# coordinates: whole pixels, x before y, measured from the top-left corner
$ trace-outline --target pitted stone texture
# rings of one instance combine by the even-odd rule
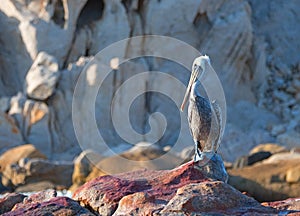
[[[259,215],[263,214],[268,215],[277,215],[283,212],[287,214],[293,211],[272,208],[263,206],[254,199],[243,194],[229,185],[221,181],[217,181],[207,177],[205,172],[197,167],[192,161],[172,170],[163,170],[159,171],[143,170],[115,175],[116,176],[103,176],[95,179],[87,183],[75,191],[73,198],[87,208],[101,215],[196,215],[200,214],[211,215]]]
[[[6,194],[4,197],[0,198],[0,213],[1,215],[7,212],[11,211],[12,208],[18,203],[22,203],[22,202],[26,196],[22,194],[16,193],[12,193],[10,194]]]
[[[57,197],[50,199],[50,200],[39,203],[34,203],[36,202],[26,204],[25,206],[20,206],[20,208],[16,208],[12,211],[3,214],[3,216],[13,216],[22,215],[26,216],[39,215],[50,215],[57,216],[61,215],[70,216],[76,215],[85,216],[93,216],[95,215],[88,210],[82,207],[75,201],[69,198],[65,197]]]

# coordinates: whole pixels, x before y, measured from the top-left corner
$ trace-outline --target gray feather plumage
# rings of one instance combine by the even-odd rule
[[[220,144],[222,131],[221,126],[221,110],[218,104],[214,101],[210,104],[209,100],[201,96],[197,96],[194,98],[190,98],[189,102],[188,111],[188,119],[191,133],[194,141],[198,143],[198,149],[202,152],[208,151],[212,151],[216,152]],[[213,113],[212,111],[213,108]]]

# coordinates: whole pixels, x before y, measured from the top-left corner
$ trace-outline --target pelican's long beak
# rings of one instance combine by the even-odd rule
[[[191,89],[191,88],[197,77],[199,72],[199,67],[195,68],[197,69],[193,69],[193,71],[192,71],[188,86],[183,100],[180,110],[183,112],[184,108],[189,96]]]

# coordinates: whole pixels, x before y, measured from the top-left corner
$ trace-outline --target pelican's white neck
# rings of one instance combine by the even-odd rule
[[[196,98],[194,97],[201,96],[200,93],[200,91],[199,91],[201,83],[200,82],[197,78],[196,81],[192,84],[191,91],[191,98],[194,99]]]

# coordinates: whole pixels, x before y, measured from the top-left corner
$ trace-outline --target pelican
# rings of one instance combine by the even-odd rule
[[[200,94],[200,87],[201,83],[200,81],[203,76],[211,70],[213,70],[212,66],[211,66],[209,57],[205,55],[206,56],[201,56],[195,59],[192,66],[192,71],[191,75],[184,98],[180,109],[183,111],[188,98],[189,96],[188,116],[188,120],[191,134],[194,141],[195,149],[194,162],[203,161],[206,159],[210,159],[216,152],[220,142],[221,130],[221,109],[216,101],[211,102]]]

